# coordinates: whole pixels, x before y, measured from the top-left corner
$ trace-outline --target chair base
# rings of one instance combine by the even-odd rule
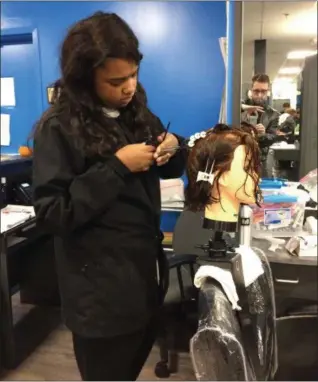
[[[167,363],[163,361],[161,361],[156,364],[154,372],[155,372],[156,377],[161,378],[169,378],[171,373],[170,372],[169,368]]]

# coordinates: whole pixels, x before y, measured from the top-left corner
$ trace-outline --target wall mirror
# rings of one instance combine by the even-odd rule
[[[241,118],[253,124],[260,130],[270,134],[276,129],[276,136],[274,140],[269,140],[267,147],[263,151],[262,160],[263,176],[277,176],[296,181],[302,176],[317,167],[317,5],[316,1],[294,2],[283,2],[269,1],[265,2],[245,1],[243,8],[243,43],[241,93]],[[262,111],[254,106],[264,107]],[[262,74],[259,78],[253,76]]]

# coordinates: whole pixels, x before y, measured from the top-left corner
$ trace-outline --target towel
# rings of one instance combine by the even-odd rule
[[[231,304],[233,310],[241,310],[241,308],[238,304],[239,300],[235,283],[231,271],[212,265],[204,265],[199,268],[195,275],[194,284],[197,288],[201,288],[206,279],[210,278],[214,279],[220,283],[223,289],[223,290]],[[246,288],[255,281],[258,277],[264,273],[262,263],[258,255],[249,247],[241,244],[240,247],[236,249],[236,252],[241,255],[242,267],[245,285]]]
[[[278,124],[279,126],[286,121],[286,119],[291,115],[288,113],[285,113],[281,114],[279,118],[279,122]]]
[[[245,287],[247,287],[260,277],[264,272],[263,266],[261,261],[258,255],[254,252],[252,248],[245,245],[240,245],[239,248],[236,248],[236,253],[240,254],[241,256],[243,275],[244,275]]]
[[[194,281],[194,285],[199,289],[203,285],[207,278],[211,278],[214,279],[220,283],[222,287],[224,292],[226,295],[232,306],[233,310],[241,310],[241,308],[238,304],[238,300],[239,300],[236,288],[231,271],[223,269],[213,265],[204,265],[199,268],[195,275]]]

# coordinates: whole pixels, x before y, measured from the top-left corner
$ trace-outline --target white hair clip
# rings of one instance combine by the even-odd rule
[[[198,173],[197,177],[196,182],[202,181],[205,182],[209,182],[212,187],[214,180],[213,168],[214,170],[215,159],[213,162],[209,174],[207,171],[209,163],[209,161],[207,161],[207,164],[204,172],[200,171]]]
[[[194,148],[195,143],[198,139],[205,138],[206,136],[206,131],[201,131],[203,132],[198,132],[193,135],[191,135],[188,143],[188,146],[192,148],[193,146]]]

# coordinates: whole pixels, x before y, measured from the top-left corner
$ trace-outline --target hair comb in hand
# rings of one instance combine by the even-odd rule
[[[158,140],[158,138],[153,136],[151,133],[149,127],[148,129],[148,135],[145,142],[147,144],[145,145],[150,145],[156,147],[158,147],[160,143]],[[166,129],[165,129],[163,138],[162,142],[164,141],[169,131],[170,125],[171,124],[170,121],[167,125]]]

